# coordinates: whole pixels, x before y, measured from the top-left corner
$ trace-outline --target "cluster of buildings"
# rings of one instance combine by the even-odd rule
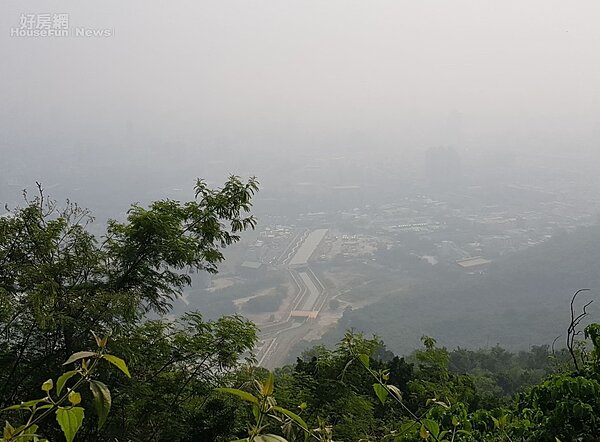
[[[410,254],[419,257],[432,265],[450,263],[469,272],[479,272],[499,257],[537,245],[547,240],[560,231],[568,231],[598,222],[600,211],[600,198],[588,195],[579,197],[567,191],[552,191],[525,185],[508,184],[495,186],[463,186],[460,190],[405,196],[384,204],[365,204],[349,209],[324,211],[300,214],[296,219],[280,220],[280,224],[265,227],[254,244],[248,248],[247,267],[256,263],[275,265],[283,263],[291,243],[301,241],[302,232],[327,227],[329,231],[312,259],[326,261],[337,257],[344,259],[361,259],[374,256],[378,248],[404,248]]]

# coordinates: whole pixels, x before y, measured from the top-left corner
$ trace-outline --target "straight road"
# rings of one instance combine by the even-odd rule
[[[270,369],[276,368],[284,363],[291,347],[301,340],[311,329],[311,322],[306,318],[291,316],[292,311],[321,311],[328,297],[323,285],[307,263],[314,252],[327,233],[327,229],[320,229],[312,232],[305,231],[298,234],[280,256],[279,261],[283,264],[289,266],[287,270],[296,288],[296,294],[287,313],[287,318],[281,322],[269,324],[262,327],[259,334],[259,346],[257,350],[258,365]]]

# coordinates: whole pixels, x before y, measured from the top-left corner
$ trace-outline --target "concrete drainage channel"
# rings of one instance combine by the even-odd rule
[[[323,285],[308,265],[308,261],[327,233],[327,229],[319,229],[312,232],[297,235],[288,248],[289,252],[282,263],[287,265],[290,276],[297,288],[297,293],[292,302],[286,320],[278,323],[265,325],[259,332],[259,345],[257,353],[258,365],[269,369],[274,368],[282,364],[285,360],[290,348],[304,337],[310,329],[310,321],[316,319],[327,298],[327,294]]]

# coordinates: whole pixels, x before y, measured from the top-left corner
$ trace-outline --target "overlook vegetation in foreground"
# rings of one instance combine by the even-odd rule
[[[600,441],[600,324],[582,325],[587,306],[579,314],[575,295],[567,334],[567,349],[554,351],[547,346],[533,347],[528,352],[510,353],[499,347],[478,351],[438,347],[434,338],[423,337],[423,348],[402,359],[388,351],[381,340],[348,331],[334,349],[316,347],[304,353],[295,363],[270,373],[256,366],[251,354],[256,341],[256,326],[237,315],[206,322],[199,313],[189,313],[176,321],[148,319],[147,312],[169,313],[171,300],[189,283],[189,268],[214,272],[222,258],[221,248],[238,241],[240,232],[255,225],[255,219],[248,214],[257,183],[233,177],[220,189],[210,189],[199,180],[192,202],[158,201],[145,208],[132,206],[126,222],[109,221],[104,237],[96,238],[85,229],[92,220],[86,211],[70,203],[63,210],[41,193],[0,221],[0,404],[4,426],[2,441],[68,440],[87,441],[395,441]]]

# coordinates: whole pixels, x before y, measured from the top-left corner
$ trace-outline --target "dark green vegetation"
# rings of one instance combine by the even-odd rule
[[[94,335],[98,349],[94,351],[82,351],[72,354],[63,365],[76,364],[75,369],[67,371],[56,378],[56,382],[51,378],[47,380],[41,385],[42,397],[26,401],[7,407],[3,411],[9,412],[13,411],[17,414],[25,414],[27,418],[24,422],[13,425],[7,419],[4,426],[2,441],[42,440],[38,430],[50,416],[54,416],[67,442],[72,442],[82,426],[86,411],[82,404],[81,388],[88,386],[91,392],[91,399],[98,419],[97,428],[101,429],[105,424],[112,405],[112,400],[110,389],[101,381],[95,378],[100,363],[112,364],[128,377],[131,378],[127,365],[121,358],[107,352],[108,337],[98,337]]]
[[[380,251],[377,261],[385,265],[389,264],[389,272],[404,271],[404,281],[414,275],[412,288],[399,293],[393,293],[369,306],[346,312],[337,329],[324,339],[330,346],[340,340],[347,329],[354,328],[369,334],[383,335],[389,347],[400,353],[408,353],[418,345],[420,336],[424,334],[438,337],[440,343],[451,348],[461,346],[474,348],[492,346],[498,343],[512,349],[526,349],[530,346],[545,343],[564,332],[564,325],[569,319],[565,307],[569,302],[571,293],[579,287],[600,287],[600,275],[598,264],[600,260],[600,226],[580,228],[571,233],[558,233],[551,239],[534,247],[502,257],[493,262],[483,275],[470,275],[455,265],[446,267],[442,262],[434,267],[415,257],[402,256],[402,251]]]
[[[198,314],[189,314],[177,323],[144,319],[147,312],[166,313],[170,303],[189,282],[189,269],[214,271],[223,257],[222,248],[237,241],[240,232],[255,225],[255,220],[248,213],[257,184],[254,179],[245,183],[233,176],[220,190],[209,189],[202,180],[197,182],[194,200],[183,203],[168,200],[155,202],[147,208],[132,206],[124,223],[109,221],[104,237],[96,238],[85,229],[92,219],[86,211],[73,204],[60,208],[41,193],[26,202],[25,207],[13,210],[14,217],[0,218],[0,409],[37,397],[40,385],[49,378],[56,379],[63,371],[62,363],[74,352],[96,347],[92,333],[110,336],[110,350],[126,360],[132,373],[131,382],[120,374],[99,369],[98,376],[111,388],[113,399],[111,416],[100,434],[92,419],[86,420],[78,435],[81,440],[177,440],[190,435],[188,423],[199,419],[214,403],[205,401],[208,392],[226,380],[229,373],[238,368],[241,356],[252,349],[255,339],[255,326],[241,318],[231,316],[207,323]],[[57,429],[48,420],[39,424],[43,434],[53,440],[59,440]]]
[[[217,319],[222,316],[235,314],[237,311],[234,301],[270,287],[277,287],[279,296],[273,296],[272,302],[276,303],[282,301],[285,296],[282,285],[285,279],[281,272],[272,271],[265,274],[259,279],[244,279],[242,283],[237,283],[231,286],[216,290],[210,291],[203,289],[190,290],[189,293],[190,302],[195,309],[201,310],[204,317],[212,319]],[[190,307],[180,304],[175,306],[176,313],[182,312]],[[261,308],[273,308],[276,310],[277,307],[272,305],[267,306],[266,303],[258,301]],[[244,306],[252,309],[254,302]],[[271,310],[261,310],[262,313]],[[247,311],[251,313],[256,311]]]
[[[313,349],[293,365],[276,371],[274,378],[265,373],[255,389],[249,382],[241,383],[242,390],[224,390],[247,402],[254,411],[250,420],[248,440],[282,440],[256,437],[260,434],[281,434],[289,440],[309,440],[370,441],[392,440],[396,442],[425,441],[597,441],[598,417],[600,404],[599,325],[592,324],[584,330],[592,345],[588,352],[582,345],[570,352],[549,353],[547,347],[537,347],[528,352],[510,354],[497,347],[487,351],[448,351],[437,346],[434,339],[427,337],[422,338],[424,348],[407,359],[397,357],[386,350],[380,340],[347,333],[334,351],[320,347]],[[578,369],[571,368],[575,360]]]
[[[207,321],[198,313],[188,313],[177,321],[151,320],[146,313],[163,314],[170,311],[170,303],[190,283],[190,269],[214,272],[222,259],[221,248],[238,241],[238,233],[255,225],[254,219],[247,214],[257,183],[232,177],[222,189],[211,190],[199,181],[194,201],[158,201],[145,208],[133,206],[125,222],[109,221],[104,237],[96,238],[86,231],[89,213],[72,204],[61,210],[41,193],[0,223],[0,406],[3,419],[16,425],[6,426],[2,440],[35,441],[32,430],[58,441],[75,433],[64,431],[71,421],[78,425],[77,441],[226,441],[238,439],[256,441],[470,441],[600,441],[600,325],[583,326],[585,311],[578,313],[584,294],[575,299],[567,335],[568,350],[552,351],[547,345],[512,354],[497,346],[485,350],[447,349],[431,338],[422,338],[422,348],[403,359],[388,351],[380,339],[346,332],[335,348],[313,347],[294,363],[271,374],[254,366],[250,355],[256,340],[255,325],[235,315]],[[507,263],[488,278],[507,295],[520,284],[539,285],[553,294],[576,281],[581,261],[568,262],[560,275],[533,274],[517,259],[512,269]],[[36,399],[44,395],[56,402],[51,411],[60,410],[61,419],[37,419],[25,437],[15,438],[13,429],[30,418],[34,404],[53,405]],[[549,243],[595,257],[594,248],[567,236]],[[75,367],[62,365],[73,352],[100,348],[73,360]],[[434,328],[435,317],[416,316],[423,328]],[[110,391],[110,409],[91,405],[98,396],[106,403]],[[569,302],[559,304],[557,296],[548,301],[563,313]],[[59,380],[67,369],[74,373],[67,384]],[[116,371],[108,364],[89,365],[104,359],[122,369]],[[78,378],[97,388],[82,389]],[[511,279],[501,283],[502,268]],[[557,288],[542,280],[549,277]],[[455,287],[451,293],[463,300]],[[452,288],[461,281],[450,281]]]

